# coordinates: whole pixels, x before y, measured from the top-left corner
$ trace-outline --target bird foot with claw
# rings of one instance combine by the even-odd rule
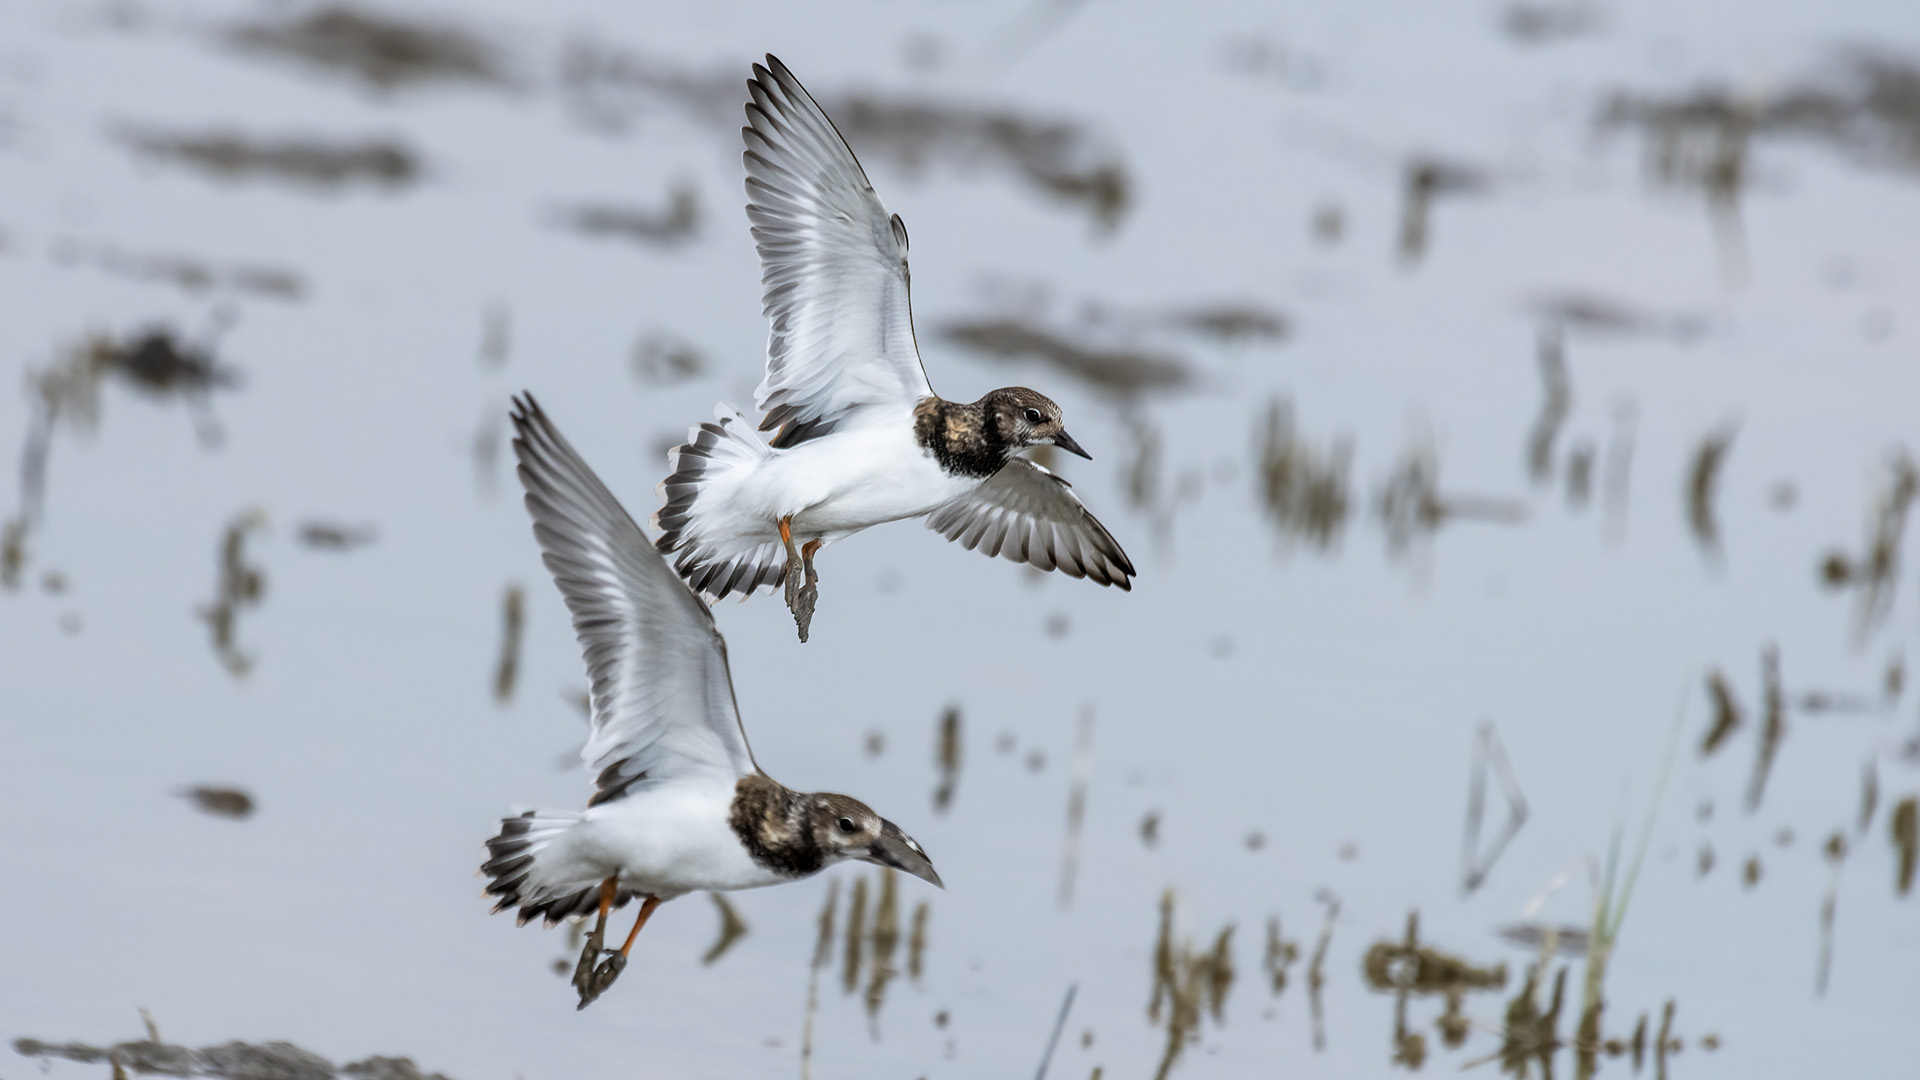
[[[624,970],[627,964],[627,957],[618,951],[608,949],[606,958],[584,980],[576,982],[581,998],[577,1010],[584,1009],[609,988]]]
[[[590,1000],[589,991],[594,975],[594,961],[604,949],[604,939],[605,921],[603,916],[600,922],[589,934],[584,945],[572,979],[572,984],[582,995],[583,1005]],[[597,996],[598,991],[593,991],[592,996]]]
[[[786,601],[795,619],[800,642],[808,642],[811,621],[817,601],[818,591],[816,586],[817,578],[811,571],[797,564],[790,564],[786,577]],[[804,586],[799,583],[804,574]]]

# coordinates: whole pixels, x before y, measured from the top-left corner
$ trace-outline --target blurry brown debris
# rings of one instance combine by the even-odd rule
[[[656,330],[646,334],[634,345],[631,356],[631,369],[636,377],[649,384],[657,386],[672,385],[701,374],[705,368],[705,356],[697,346],[667,331]]]
[[[1542,953],[1555,953],[1572,956],[1585,956],[1589,953],[1591,934],[1590,928],[1574,926],[1551,926],[1539,923],[1518,923],[1499,927],[1496,932],[1504,940],[1513,945]]]
[[[1539,338],[1537,354],[1543,388],[1543,400],[1540,413],[1528,437],[1526,458],[1529,475],[1536,485],[1546,484],[1553,472],[1553,444],[1572,409],[1572,388],[1565,356],[1564,340],[1557,326],[1542,329]]]
[[[1662,179],[1709,179],[1714,168],[1712,156],[1717,143],[1748,134],[1806,139],[1826,144],[1859,162],[1905,170],[1920,170],[1920,64],[1887,53],[1862,48],[1841,55],[1838,69],[1821,80],[1804,82],[1741,97],[1720,86],[1668,98],[1617,93],[1598,118],[1602,126],[1637,126],[1646,133],[1650,162]]]
[[[1470,894],[1478,888],[1527,818],[1528,808],[1493,724],[1485,721],[1476,734],[1470,767],[1469,791],[1461,865],[1463,894]],[[1488,842],[1483,844],[1482,837],[1489,774],[1496,780],[1505,802],[1505,816],[1499,832]]]
[[[246,561],[246,541],[251,532],[266,527],[265,514],[257,508],[248,508],[232,520],[225,528],[220,548],[220,571],[214,603],[197,612],[211,627],[214,651],[229,672],[236,677],[246,677],[255,660],[237,645],[237,623],[240,611],[259,605],[264,593],[264,572]]]
[[[512,333],[511,309],[504,300],[494,300],[485,306],[482,316],[482,331],[479,349],[479,357],[483,366],[496,369],[504,366],[509,358]]]
[[[1596,451],[1592,443],[1583,440],[1570,447],[1566,458],[1566,495],[1569,508],[1577,511],[1585,508],[1591,497],[1592,481]]]
[[[1597,338],[1664,337],[1683,343],[1691,342],[1707,331],[1708,323],[1705,317],[1695,313],[1666,313],[1639,308],[1625,301],[1590,293],[1569,291],[1543,294],[1534,298],[1528,306],[1542,321],[1576,335]]]
[[[1713,718],[1709,729],[1702,741],[1700,751],[1702,758],[1711,756],[1740,725],[1742,720],[1739,704],[1723,673],[1716,668],[1707,675],[1707,687],[1713,703]]]
[[[894,960],[900,940],[897,887],[898,875],[893,869],[882,867],[878,872],[880,881],[878,901],[875,910],[871,935],[870,972],[864,1001],[873,1038],[879,1039],[878,1016],[884,1004],[887,988],[899,972]]]
[[[1864,834],[1870,826],[1878,807],[1880,794],[1879,779],[1876,761],[1871,755],[1863,766],[1861,795],[1856,826],[1856,833]]]
[[[816,946],[810,965],[808,987],[803,1022],[801,1057],[801,1080],[811,1080],[811,1066],[814,1024],[818,1005],[818,984],[821,971],[825,969],[830,961],[840,881],[835,877],[829,881],[826,898],[819,916]]]
[[[1278,396],[1269,402],[1260,434],[1258,453],[1258,479],[1261,499],[1270,520],[1284,541],[1301,540],[1321,551],[1336,547],[1352,508],[1347,476],[1352,454],[1352,440],[1338,437],[1325,451],[1315,447],[1297,435],[1291,399]]]
[[[88,250],[81,240],[63,237],[55,242],[53,260],[69,266],[85,260],[108,274],[133,280],[161,282],[198,296],[219,288],[271,300],[289,302],[301,300],[307,288],[304,280],[296,270],[268,265],[239,263],[215,264],[191,255],[131,252],[105,243]]]
[[[585,204],[559,209],[552,215],[556,223],[584,235],[628,240],[648,246],[669,247],[681,244],[697,234],[700,216],[700,205],[696,189],[680,183],[671,189],[666,207],[660,210],[610,204]]]
[[[843,993],[850,994],[858,987],[867,935],[866,919],[868,895],[868,881],[863,875],[855,878],[851,889],[844,940],[844,961],[842,975]]]
[[[1508,38],[1520,44],[1541,45],[1597,33],[1605,26],[1604,12],[1594,0],[1560,0],[1554,3],[1510,3],[1501,14],[1501,28]]]
[[[1896,895],[1905,896],[1910,892],[1914,883],[1916,868],[1920,863],[1920,798],[1909,796],[1897,803],[1890,818],[1890,835],[1895,851],[1897,863],[1895,878]]]
[[[1275,310],[1255,305],[1223,303],[1196,307],[1171,313],[1166,319],[1172,326],[1228,344],[1255,342],[1278,343],[1290,335],[1291,326],[1286,316]]]
[[[1770,643],[1763,650],[1761,659],[1762,677],[1762,715],[1754,768],[1747,791],[1746,806],[1750,813],[1759,808],[1774,759],[1785,733],[1785,698],[1781,680],[1778,647]]]
[[[1483,967],[1423,944],[1419,940],[1417,911],[1409,915],[1405,938],[1402,942],[1380,941],[1370,947],[1363,960],[1362,969],[1369,986],[1377,991],[1425,995],[1443,995],[1457,990],[1486,991],[1504,989],[1508,975],[1505,963]]]
[[[828,113],[859,156],[884,159],[913,172],[937,163],[963,171],[988,167],[1005,169],[1042,192],[1087,211],[1102,230],[1114,230],[1130,207],[1132,184],[1124,162],[1083,127],[1072,122],[1024,116],[1010,112],[930,102],[909,103],[892,96],[851,95],[826,105]]]
[[[917,984],[923,976],[928,924],[930,916],[930,905],[928,901],[922,900],[917,903],[913,914],[909,937],[907,965],[908,977]]]
[[[194,1049],[150,1038],[100,1047],[79,1042],[49,1043],[33,1038],[16,1038],[12,1047],[22,1056],[39,1059],[44,1066],[56,1060],[109,1065],[112,1077],[123,1079],[130,1074],[217,1078],[223,1080],[448,1080],[442,1073],[425,1074],[409,1058],[377,1057],[338,1066],[307,1050],[286,1042],[249,1043],[237,1041]]]
[[[1403,206],[1399,240],[1399,253],[1402,263],[1410,268],[1421,262],[1429,246],[1430,220],[1434,201],[1441,196],[1482,193],[1490,183],[1485,173],[1477,168],[1428,156],[1414,156],[1403,165]]]
[[[1159,929],[1154,950],[1154,979],[1148,1014],[1151,1021],[1159,1023],[1165,1004],[1167,1043],[1154,1080],[1165,1080],[1187,1045],[1199,1037],[1202,1020],[1209,1015],[1216,1025],[1224,1023],[1224,1005],[1235,976],[1231,953],[1232,923],[1227,924],[1216,936],[1210,948],[1196,952],[1191,940],[1173,941],[1174,893],[1168,889],[1162,896]]]
[[[0,587],[10,590],[17,588],[27,557],[26,540],[29,522],[24,514],[8,518],[0,527]]]
[[[496,701],[503,704],[511,700],[516,686],[524,621],[524,589],[517,583],[508,586],[504,594],[502,642],[493,680],[493,692]]]
[[[944,813],[951,805],[962,763],[961,714],[958,705],[949,705],[939,718],[936,739],[936,766],[939,772],[939,780],[933,795],[933,806],[937,813]]]
[[[243,22],[227,30],[226,41],[243,51],[300,62],[309,66],[350,76],[381,90],[430,82],[505,84],[510,81],[496,48],[481,38],[449,24],[407,20],[342,4],[332,4],[310,9],[300,18]]]
[[[1017,316],[948,322],[939,330],[942,337],[984,356],[1005,361],[1038,361],[1109,396],[1127,400],[1148,392],[1185,388],[1193,379],[1187,362],[1175,356],[1123,347],[1106,348],[1080,344]]]
[[[1729,454],[1736,430],[1730,423],[1705,436],[1696,451],[1688,475],[1685,489],[1688,524],[1697,543],[1710,561],[1717,562],[1720,555],[1720,533],[1714,505],[1721,471]]]
[[[1282,939],[1280,920],[1276,915],[1268,918],[1266,933],[1266,946],[1263,963],[1264,970],[1268,977],[1272,995],[1278,997],[1283,993],[1288,981],[1288,969],[1299,959],[1299,942]]]
[[[1085,819],[1086,795],[1092,772],[1092,741],[1095,715],[1089,706],[1080,715],[1068,800],[1066,830],[1062,861],[1059,901],[1062,908],[1071,907],[1079,859],[1079,850]]]
[[[315,520],[311,520],[301,524],[297,536],[303,544],[313,549],[344,552],[374,543],[377,538],[377,530],[371,525],[346,525]]]
[[[1889,459],[1873,513],[1866,552],[1858,558],[1849,558],[1838,550],[1823,559],[1821,574],[1824,583],[1833,589],[1851,587],[1859,591],[1855,631],[1856,645],[1862,645],[1890,614],[1900,569],[1900,554],[1909,513],[1920,498],[1920,469],[1904,447]]]
[[[721,920],[719,935],[701,959],[702,965],[713,965],[747,934],[749,927],[722,893],[714,892],[708,894],[713,901]]]
[[[1506,1009],[1501,1048],[1498,1055],[1502,1071],[1523,1078],[1529,1076],[1532,1064],[1537,1062],[1543,1077],[1552,1077],[1553,1057],[1561,1044],[1556,1030],[1563,1003],[1568,969],[1563,966],[1554,976],[1550,998],[1544,1009],[1539,1000],[1540,978],[1543,973],[1542,964],[1529,964],[1525,979]]]
[[[195,809],[208,815],[235,820],[243,820],[252,815],[255,808],[255,801],[248,792],[237,788],[209,786],[203,785],[181,790],[178,794],[192,803]]]
[[[962,172],[1001,169],[1051,197],[1087,212],[1104,231],[1116,227],[1130,206],[1132,184],[1125,163],[1114,149],[1078,123],[1030,117],[1008,111],[932,102],[903,102],[895,95],[854,94],[823,98],[823,106],[858,157],[865,163],[885,162],[912,173],[936,166]],[[568,44],[558,79],[571,111],[580,121],[604,130],[622,131],[637,117],[663,106],[684,112],[732,138],[741,103],[745,100],[744,73],[730,69],[696,73],[601,42],[580,38]]]
[[[1834,928],[1837,912],[1837,900],[1842,866],[1849,850],[1843,833],[1836,830],[1822,847],[1831,868],[1829,886],[1823,898],[1819,916],[1820,940],[1816,971],[1815,988],[1816,996],[1823,996],[1829,983],[1833,951]]]
[[[1424,1063],[1427,1053],[1425,1035],[1407,1028],[1407,1009],[1411,996],[1443,995],[1447,1001],[1446,1016],[1452,1018],[1458,1014],[1466,993],[1502,989],[1508,977],[1504,963],[1484,969],[1420,943],[1417,912],[1410,912],[1403,942],[1380,941],[1370,947],[1363,960],[1362,972],[1370,988],[1395,995],[1392,1062],[1417,1071]],[[1451,1018],[1441,1026],[1451,1045],[1464,1040],[1464,1029],[1457,1036]]]
[[[1762,105],[1756,100],[1737,99],[1716,89],[1689,99],[1658,101],[1616,94],[1601,117],[1603,126],[1635,124],[1645,130],[1647,166],[1657,183],[1698,189],[1705,193],[1720,250],[1724,276],[1731,281],[1744,280],[1747,259],[1740,204],[1748,178],[1749,143],[1760,121]]]
[[[1161,816],[1158,811],[1149,811],[1140,821],[1139,832],[1143,845],[1150,850],[1158,845]]]
[[[1438,489],[1438,456],[1430,440],[1422,439],[1404,451],[1397,466],[1389,475],[1376,500],[1376,511],[1385,529],[1390,555],[1404,555],[1416,541],[1433,535],[1442,526],[1454,520],[1476,520],[1516,525],[1526,519],[1525,507],[1515,500],[1473,495],[1442,495]]]
[[[1323,991],[1326,984],[1325,961],[1341,905],[1339,899],[1323,892],[1318,898],[1325,904],[1327,910],[1324,924],[1308,966],[1306,977],[1313,1031],[1313,1044],[1316,1052],[1324,1051],[1326,1043],[1324,1020]]]
[[[132,132],[124,137],[136,150],[151,157],[177,162],[223,181],[266,179],[320,190],[361,183],[392,189],[417,181],[423,169],[414,152],[402,142],[386,136],[334,139],[306,136],[258,138],[233,132],[213,131],[197,134],[145,132]]]

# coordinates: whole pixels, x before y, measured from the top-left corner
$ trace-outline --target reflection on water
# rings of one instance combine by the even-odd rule
[[[1729,424],[1703,437],[1694,453],[1685,488],[1687,521],[1695,541],[1710,565],[1717,565],[1721,557],[1721,538],[1715,503],[1721,470],[1731,449],[1736,430]]]
[[[511,701],[517,684],[524,624],[525,593],[522,586],[515,582],[506,588],[503,599],[501,644],[492,682],[494,700],[502,705]]]
[[[748,926],[722,892],[708,893],[721,919],[721,925],[716,940],[702,956],[701,960],[702,966],[711,966],[735,946],[748,933]]]
[[[250,673],[256,658],[238,645],[238,620],[243,611],[258,606],[264,597],[265,581],[263,569],[247,560],[247,544],[249,537],[266,527],[265,513],[257,508],[248,508],[232,519],[223,532],[219,550],[219,574],[214,601],[198,613],[209,624],[215,654],[231,675],[241,679]]]
[[[1352,507],[1347,478],[1353,450],[1351,439],[1339,436],[1326,450],[1313,446],[1297,434],[1291,398],[1278,397],[1269,402],[1259,435],[1257,470],[1260,498],[1274,527],[1284,542],[1304,541],[1319,552],[1336,548]]]
[[[108,1032],[147,985],[240,1034],[317,1030],[335,1046],[383,1046],[365,1016],[407,1015],[423,1052],[462,1074],[594,1072],[642,1038],[656,1072],[759,1076],[788,1068],[798,1019],[802,1075],[825,1075],[1026,1074],[1050,1020],[1049,1076],[1286,1073],[1375,1074],[1486,1063],[1517,1075],[1664,1072],[1682,1045],[1674,994],[1737,1049],[1688,1072],[1779,1075],[1887,1061],[1911,978],[1899,935],[1920,857],[1905,654],[1913,641],[1911,371],[1885,362],[1913,315],[1899,233],[1920,159],[1913,63],[1848,51],[1816,75],[1763,82],[1736,36],[1649,10],[1612,35],[1587,0],[1528,0],[1380,25],[1378,43],[1326,34],[1319,4],[1262,33],[1264,15],[1087,5],[1024,61],[982,46],[1006,12],[901,10],[794,39],[775,10],[708,27],[670,9],[424,16],[342,4],[229,6],[170,22],[132,9],[80,31],[29,2],[0,58],[0,154],[23,181],[5,213],[5,276],[20,500],[0,529],[0,596],[19,753],[0,755],[0,786],[31,808],[86,789],[14,849],[40,888],[14,896],[0,1011],[30,1030]],[[816,87],[884,189],[920,171],[918,190],[880,193],[942,236],[947,280],[1015,283],[974,306],[922,310],[925,337],[1075,399],[1100,461],[1073,480],[1154,547],[1164,585],[1118,599],[1019,574],[994,598],[921,565],[912,531],[873,536],[856,649],[801,658],[763,644],[758,603],[721,611],[750,700],[828,680],[859,693],[756,735],[768,756],[828,755],[895,806],[932,794],[931,841],[954,863],[953,919],[932,939],[928,899],[904,911],[891,874],[829,874],[817,927],[786,890],[713,897],[715,922],[664,953],[649,1007],[560,1023],[520,1009],[525,957],[473,943],[426,898],[449,885],[425,846],[461,834],[465,785],[578,738],[520,730],[579,678],[568,639],[522,633],[555,598],[505,588],[527,552],[511,503],[463,497],[468,433],[479,491],[500,483],[505,409],[485,399],[507,365],[589,410],[579,437],[632,451],[613,483],[642,498],[689,407],[750,393],[758,344],[737,166],[748,47],[777,46]],[[1607,980],[1632,879],[1619,845],[1570,903],[1586,830],[1649,772],[1633,753],[1647,708],[1684,684],[1702,705],[1671,783],[1701,812],[1659,824],[1631,948]],[[155,1034],[130,1045],[21,1045],[60,1074],[171,1062],[198,1075],[414,1080],[401,1058],[332,1065],[296,1049],[172,1047]],[[249,316],[237,335],[264,357],[230,422],[247,455],[208,461],[177,427],[181,410],[212,449],[235,377],[208,332],[74,329],[191,326],[196,304]],[[87,875],[126,866],[163,935],[45,945],[35,927],[114,914]],[[179,639],[204,541],[219,523],[219,581],[205,610],[220,662],[237,677],[270,652],[272,675],[236,686]],[[1148,1018],[1138,1013],[1139,916],[1172,880],[1208,914],[1185,930],[1164,900]],[[373,859],[397,898],[377,919],[343,918],[325,867]],[[1820,60],[1822,12],[1776,6],[1751,19],[1782,56]],[[1724,269],[1674,250],[1673,193],[1707,207]],[[1374,579],[1473,518],[1527,527],[1452,531],[1426,590]],[[1105,46],[1165,34],[1170,19],[1195,42],[1143,76]],[[287,759],[377,798],[316,803],[276,769]],[[126,388],[165,407],[115,415],[98,448],[66,447]],[[1389,786],[1354,785],[1350,770],[1386,744],[1414,756]],[[313,851],[300,861],[230,862],[280,828]],[[371,692],[407,715],[368,755],[361,698]],[[518,739],[472,737],[471,706],[492,697]],[[76,731],[185,756],[99,758]],[[456,741],[471,758],[454,779],[409,785]],[[818,933],[802,1018],[792,944]],[[134,490],[128,454],[151,453],[165,491]],[[1768,941],[1727,981],[1716,949]],[[218,900],[266,896],[245,919],[207,919]],[[335,725],[240,725],[322,707]],[[1235,960],[1269,989],[1230,1003]],[[1615,182],[1643,144],[1654,186]],[[1460,856],[1453,853],[1460,764],[1470,783]],[[308,1011],[362,985],[367,1010]],[[209,958],[204,974],[165,966],[182,946]],[[392,610],[404,617],[344,624],[339,611]],[[1439,434],[1393,442],[1408,414]],[[252,500],[296,524],[269,534]],[[1379,528],[1389,558],[1346,537]],[[237,833],[184,809],[251,819]],[[255,621],[270,560],[276,605]],[[918,734],[878,717],[938,718]],[[129,842],[125,817],[166,830]],[[1655,524],[1626,544],[1630,509]],[[1470,56],[1432,82],[1436,56]]]
[[[424,1074],[410,1058],[377,1056],[337,1066],[319,1055],[291,1043],[279,1041],[256,1043],[237,1041],[197,1048],[161,1042],[156,1028],[148,1020],[149,1038],[96,1047],[82,1042],[50,1043],[32,1038],[17,1038],[13,1045],[16,1052],[46,1064],[56,1060],[108,1065],[115,1080],[123,1080],[130,1073],[179,1077],[205,1076],[228,1080],[448,1080],[441,1073]]]
[[[1154,1080],[1165,1080],[1189,1044],[1200,1039],[1202,1021],[1209,1019],[1216,1025],[1224,1023],[1224,1008],[1235,977],[1231,953],[1234,924],[1227,923],[1205,948],[1197,949],[1193,940],[1183,937],[1175,941],[1175,894],[1169,888],[1161,898],[1159,926],[1153,951],[1152,983],[1147,1014],[1150,1023],[1165,1023],[1166,1043]]]

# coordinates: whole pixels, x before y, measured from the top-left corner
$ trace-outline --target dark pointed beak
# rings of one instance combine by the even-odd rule
[[[883,819],[881,835],[869,848],[864,860],[896,869],[922,879],[939,888],[945,889],[943,883],[923,849],[891,822]]]
[[[1053,438],[1053,445],[1090,461],[1092,456],[1074,440],[1063,428]]]

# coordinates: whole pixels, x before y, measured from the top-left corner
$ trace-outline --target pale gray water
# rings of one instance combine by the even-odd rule
[[[949,890],[900,881],[901,922],[930,900],[924,975],[894,980],[876,1023],[823,971],[816,1076],[1025,1075],[1036,1067],[1067,986],[1080,988],[1050,1076],[1152,1076],[1166,1036],[1146,1019],[1160,894],[1178,891],[1177,933],[1204,949],[1229,921],[1238,981],[1175,1075],[1392,1075],[1393,998],[1366,988],[1361,959],[1418,910],[1423,941],[1510,973],[1506,991],[1467,996],[1467,1044],[1441,1047],[1436,997],[1407,1006],[1435,1071],[1489,1056],[1529,955],[1495,933],[1525,918],[1585,926],[1593,903],[1585,863],[1644,821],[1678,711],[1681,746],[1607,982],[1609,1037],[1676,999],[1674,1076],[1896,1075],[1910,1069],[1920,950],[1913,898],[1895,896],[1894,805],[1920,791],[1913,692],[1882,693],[1920,618],[1911,573],[1863,635],[1855,596],[1820,587],[1825,555],[1862,552],[1892,452],[1915,441],[1920,213],[1914,119],[1846,128],[1847,142],[1764,127],[1744,160],[1743,265],[1697,188],[1656,183],[1639,129],[1596,123],[1616,91],[1663,98],[1719,83],[1758,114],[1805,85],[1846,87],[1853,45],[1920,65],[1920,23],[1904,3],[1606,5],[1585,33],[1519,43],[1498,6],[839,5],[571,3],[419,9],[494,42],[502,76],[389,86],[223,45],[234,20],[298,18],[282,6],[18,3],[0,12],[0,385],[17,388],[89,332],[199,331],[223,302],[240,312],[216,353],[243,381],[211,398],[223,445],[202,446],[191,408],[106,383],[96,433],[59,427],[19,587],[0,597],[6,885],[0,889],[0,1038],[135,1039],[144,1005],[171,1042],[288,1039],[337,1061],[399,1053],[453,1077],[794,1075],[823,880],[733,898],[751,931],[713,967],[700,965],[720,920],[698,896],[661,910],[619,986],[583,1014],[550,966],[566,939],[487,915],[472,872],[502,811],[579,804],[579,659],[501,453],[476,478],[476,429],[501,430],[508,394],[529,387],[637,516],[651,511],[664,448],[722,397],[748,408],[764,342],[736,137],[749,62],[776,50],[839,118],[850,98],[980,108],[1080,125],[1073,166],[1123,165],[1129,198],[1116,220],[1044,192],[1002,159],[925,158],[846,125],[882,198],[911,228],[917,326],[935,388],[958,398],[1017,381],[1057,396],[1094,462],[1062,465],[1142,570],[1131,596],[968,554],[907,523],[829,549],[813,643],[800,647],[776,598],[720,607],[746,723],[761,763],[788,784],[856,793],[926,844]],[[419,163],[336,188],[212,176],[128,140],[212,133],[386,141]],[[1352,516],[1329,552],[1278,535],[1256,491],[1260,431],[1276,394],[1320,454],[1350,438]],[[1018,315],[1081,345],[1125,345],[1190,363],[1189,384],[1124,400],[1028,358],[997,362],[948,339],[943,326]],[[1685,333],[1566,330],[1570,405],[1536,485],[1527,444],[1542,410],[1540,301],[1573,293],[1696,324]],[[1476,729],[1494,722],[1531,813],[1476,893],[1460,888],[1462,816]],[[1395,553],[1374,505],[1405,453],[1429,442],[1443,493],[1511,501],[1524,522],[1457,521]],[[230,675],[195,612],[216,596],[222,530],[251,506],[268,520],[245,549],[266,590],[237,620],[248,676]],[[1418,262],[1400,255],[1404,163],[1419,154],[1476,170],[1480,190],[1437,195]],[[196,294],[126,268],[161,255],[292,272],[299,298],[224,285]],[[1767,643],[1779,652],[1788,727],[1757,810],[1747,811]],[[1170,315],[1225,303],[1285,313],[1288,337],[1223,344],[1169,324]],[[1685,490],[1702,439],[1738,425],[1716,484],[1717,557],[1689,532]],[[1058,903],[1077,724],[1095,717],[1074,904]],[[510,704],[493,700],[503,593],[525,587],[524,648]],[[1325,964],[1325,1049],[1315,1050],[1305,985],[1326,891],[1341,902]],[[933,810],[937,717],[960,706],[963,760],[948,813]],[[1156,509],[1129,504],[1130,441],[1149,425],[1161,442]],[[1745,723],[1704,761],[1709,670],[1724,671]],[[1816,994],[1821,905],[1834,879],[1821,845],[1844,830],[1829,987]],[[632,207],[664,241],[577,233],[571,209]],[[200,814],[174,792],[200,783],[244,788],[258,808],[240,823]],[[632,56],[653,81],[563,78],[583,44]],[[1269,916],[1302,951],[1276,1000],[1260,967]],[[330,552],[300,542],[308,520],[376,530],[371,545]],[[662,347],[641,379],[631,354],[644,339],[691,344],[705,368],[683,379]],[[0,395],[0,450],[17,455],[34,406]],[[1633,416],[1624,503],[1608,507],[1623,408]],[[1571,507],[1566,472],[1591,452],[1591,501]],[[1800,708],[1812,691],[1864,697],[1865,712]],[[1879,794],[1864,832],[1855,831],[1869,762]],[[672,209],[676,186],[696,193],[692,232]],[[1340,238],[1315,238],[1314,216],[1332,206]],[[1579,962],[1559,1033],[1572,1036]]]

